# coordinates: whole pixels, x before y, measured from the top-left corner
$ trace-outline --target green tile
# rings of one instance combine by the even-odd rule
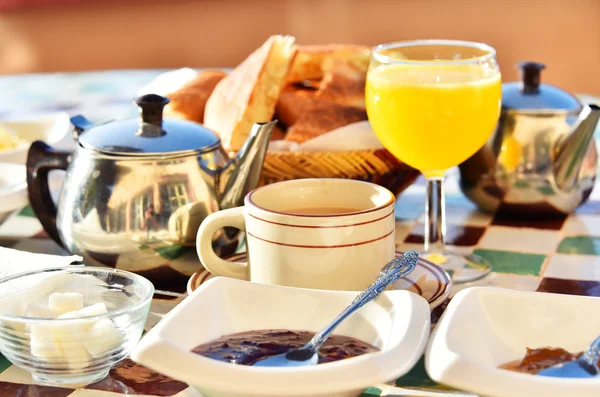
[[[529,183],[523,180],[516,180],[514,184],[512,185],[516,188],[521,189],[528,188],[530,187]]]
[[[557,252],[561,253],[570,254],[600,255],[600,237],[580,236],[571,236],[563,239],[559,245]]]
[[[18,214],[18,216],[29,217],[36,217],[36,216],[31,206],[25,206]]]
[[[4,372],[7,369],[12,365],[1,353],[0,355],[0,373]]]
[[[540,193],[545,196],[551,196],[555,194],[555,192],[553,188],[549,186],[541,186],[536,188],[536,190]]]
[[[156,253],[157,252],[163,257],[170,260],[174,260],[177,259],[192,249],[192,247],[183,246],[179,245],[172,245],[155,249]]]
[[[525,275],[532,275],[537,276],[540,274],[541,268],[546,258],[546,255],[537,254],[521,253],[505,251],[484,249],[476,249],[474,253],[489,261],[492,266],[492,271],[501,273],[505,273]]]
[[[240,239],[237,247],[235,251],[235,253],[241,253],[246,251],[246,245],[247,237],[245,233],[241,233]]]
[[[360,397],[364,397],[381,396],[382,390],[378,388],[374,387],[370,387],[364,391],[360,396]]]

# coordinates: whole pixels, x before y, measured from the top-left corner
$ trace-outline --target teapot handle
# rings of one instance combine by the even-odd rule
[[[34,212],[40,221],[43,227],[50,237],[61,246],[64,247],[64,243],[60,239],[56,223],[57,209],[52,199],[48,183],[48,175],[51,170],[66,170],[70,161],[70,152],[61,151],[55,150],[45,143],[41,141],[36,141],[31,144],[28,152],[27,161],[27,185],[29,200]]]

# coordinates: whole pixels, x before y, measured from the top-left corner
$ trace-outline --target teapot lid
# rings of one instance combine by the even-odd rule
[[[502,84],[502,109],[507,110],[538,111],[581,111],[581,104],[574,96],[559,88],[551,85],[541,83],[541,71],[545,68],[544,64],[536,62],[521,62],[517,64],[521,71],[521,81]]]
[[[140,117],[108,122],[95,126],[84,132],[79,136],[79,142],[83,147],[111,154],[135,156],[183,154],[185,152],[204,152],[213,150],[220,145],[220,139],[211,131],[198,123],[176,119],[163,119],[163,108],[169,102],[168,98],[153,94],[147,94],[136,99],[135,102],[139,108]]]

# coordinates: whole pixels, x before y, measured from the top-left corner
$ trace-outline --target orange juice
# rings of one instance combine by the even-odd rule
[[[433,61],[429,64],[418,63],[412,64],[380,65],[371,69],[367,75],[366,94],[367,113],[374,132],[385,147],[400,160],[422,172],[427,177],[443,176],[445,171],[467,159],[482,147],[495,128],[500,113],[501,101],[501,76],[496,69],[484,68],[474,64],[444,64]]]

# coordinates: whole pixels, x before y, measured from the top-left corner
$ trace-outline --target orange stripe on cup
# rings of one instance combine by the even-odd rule
[[[357,246],[367,244],[384,239],[394,233],[394,228],[388,233],[380,237],[370,240],[360,242],[356,243],[337,245],[324,246],[306,245],[300,245],[277,242],[258,237],[254,235],[249,232],[246,232],[249,236],[265,242],[277,245],[290,247],[301,248],[341,248]]]
[[[393,214],[395,210],[393,208],[390,213],[382,217],[375,219],[367,221],[352,224],[344,225],[325,225],[321,226],[317,225],[303,225],[289,224],[271,221],[264,219],[258,217],[254,215],[249,213],[248,215],[253,218],[264,222],[280,226],[292,227],[301,228],[313,228],[317,229],[326,228],[341,228],[355,226],[360,226],[365,225],[379,221],[384,219],[388,217]]]

